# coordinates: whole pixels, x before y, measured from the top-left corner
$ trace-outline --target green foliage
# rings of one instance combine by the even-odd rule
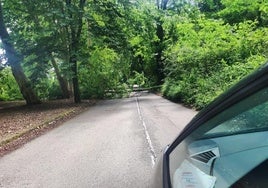
[[[88,63],[80,65],[80,76],[81,86],[82,98],[104,98],[107,93],[111,92],[115,92],[118,90],[125,90],[122,83],[124,74],[124,72],[127,68],[127,66],[122,66],[120,62],[121,60],[118,54],[113,50],[109,48],[105,47],[103,48],[97,48],[92,52]]]
[[[21,94],[18,86],[12,74],[11,69],[7,67],[2,70],[0,70],[0,100],[20,100],[22,99],[22,95]]]
[[[268,20],[267,19],[267,10],[268,6],[267,2],[263,1],[255,0],[222,0],[221,2],[223,5],[224,9],[218,12],[218,16],[222,18],[231,24],[238,23],[248,20],[254,21],[258,21],[260,25],[266,25]]]
[[[141,73],[143,72],[145,76],[151,84],[157,84],[161,78],[161,68],[157,58],[159,51],[162,51],[163,45],[162,41],[157,34],[162,35],[164,34],[158,31],[162,22],[161,18],[165,13],[157,9],[155,5],[144,1],[139,1],[137,5],[131,8],[128,13],[128,30],[126,33],[128,39],[131,61],[131,66],[130,68],[133,74],[135,71]]]
[[[212,76],[205,79],[201,78],[198,82],[197,87],[198,87],[198,91],[194,97],[195,98],[194,103],[196,107],[200,109],[204,107],[218,96],[240,80],[248,74],[253,71],[260,66],[265,62],[266,58],[263,56],[255,55],[257,56],[252,56],[244,63],[236,63],[230,66],[226,65],[220,72],[217,72],[217,74],[213,74]]]
[[[181,95],[183,91],[182,84],[181,84],[182,82],[177,81],[177,82],[174,80],[170,79],[166,79],[165,82],[162,87],[161,91],[164,96],[173,101],[180,102],[182,102],[182,97]]]
[[[70,63],[71,61],[78,62],[78,70],[81,98],[99,98],[123,96],[127,93],[128,88],[135,84],[145,88],[160,83],[165,75],[165,81],[162,89],[163,95],[175,101],[180,101],[198,108],[202,108],[217,96],[245,75],[252,71],[267,59],[268,51],[268,5],[266,1],[252,0],[222,0],[172,1],[154,1],[98,0],[86,1],[84,9],[79,8],[78,1],[71,1],[51,0],[47,1],[21,0],[3,0],[4,15],[14,46],[24,57],[23,68],[40,98],[45,99],[54,99],[62,96],[55,72],[55,63],[53,68],[50,62],[52,57],[56,59],[59,74],[71,84],[72,78],[76,78],[76,63]],[[0,71],[1,100],[17,99],[21,98],[9,68]]]
[[[177,41],[166,49],[165,54],[166,58],[165,62],[166,80],[163,86],[162,91],[165,96],[173,100],[183,102],[187,104],[192,105],[199,109],[204,107],[216,97],[244,76],[265,62],[267,53],[267,36],[268,28],[257,28],[256,23],[249,21],[237,24],[233,26],[226,24],[222,21],[218,20],[209,20],[201,17],[195,20],[186,20],[177,23],[176,27]]]
[[[200,10],[200,11],[205,13],[209,14],[213,13],[212,14],[222,9],[223,8],[222,1],[223,0],[201,0],[199,1],[198,2],[198,6]]]
[[[61,88],[60,90],[59,84],[55,81],[53,82],[51,82],[48,86],[47,95],[44,96],[46,100],[47,99],[52,100],[57,99],[61,99],[63,98]]]
[[[150,84],[148,80],[145,76],[143,72],[141,73],[137,73],[139,72],[134,71],[134,75],[130,78],[127,81],[127,82],[131,88],[134,85],[139,85],[141,87],[150,87]]]

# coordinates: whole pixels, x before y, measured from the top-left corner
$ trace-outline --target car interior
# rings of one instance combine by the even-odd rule
[[[238,188],[243,187],[268,187],[268,174],[266,172],[268,168],[268,122],[266,121],[268,118],[268,89],[264,89],[231,106],[227,109],[205,123],[198,128],[193,132],[171,152],[169,157],[170,161],[170,174],[172,187],[209,187],[213,188],[230,187]]]

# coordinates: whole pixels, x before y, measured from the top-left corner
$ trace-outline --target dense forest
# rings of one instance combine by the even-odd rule
[[[204,107],[217,96],[246,75],[266,62],[268,53],[268,2],[264,0],[103,0],[0,0],[0,34],[1,42],[0,59],[0,100],[17,100],[24,99],[29,105],[39,103],[43,100],[70,98],[74,98],[74,102],[79,103],[82,99],[122,97],[126,95],[135,83],[143,87],[150,87],[161,86],[161,92],[167,98],[193,106],[199,109]]]

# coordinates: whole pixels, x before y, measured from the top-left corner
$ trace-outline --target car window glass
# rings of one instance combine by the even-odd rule
[[[268,172],[266,177],[258,175],[261,171],[267,167],[268,149],[268,89],[264,89],[232,106],[202,125],[191,134],[170,153],[170,170],[171,182],[173,187],[224,187],[247,187],[251,183],[262,186],[268,182]]]
[[[227,121],[212,129],[206,133],[204,134],[209,137],[217,136],[221,136],[235,134],[243,133],[253,131],[262,131],[262,130],[267,128],[268,126],[268,115],[268,102],[262,103],[264,104],[259,105],[254,108],[242,113]]]

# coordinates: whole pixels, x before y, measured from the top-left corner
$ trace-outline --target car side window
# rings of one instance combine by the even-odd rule
[[[172,186],[176,188],[181,187],[212,187],[250,187],[250,185],[255,185],[261,187],[268,187],[268,138],[268,89],[264,89],[235,104],[208,121],[202,125],[193,132],[170,153],[169,158],[171,182]]]
[[[236,116],[214,128],[207,132],[205,135],[210,136],[224,135],[229,134],[227,135],[236,134],[252,131],[261,131],[266,128],[268,127],[268,102],[266,102],[253,108]]]

